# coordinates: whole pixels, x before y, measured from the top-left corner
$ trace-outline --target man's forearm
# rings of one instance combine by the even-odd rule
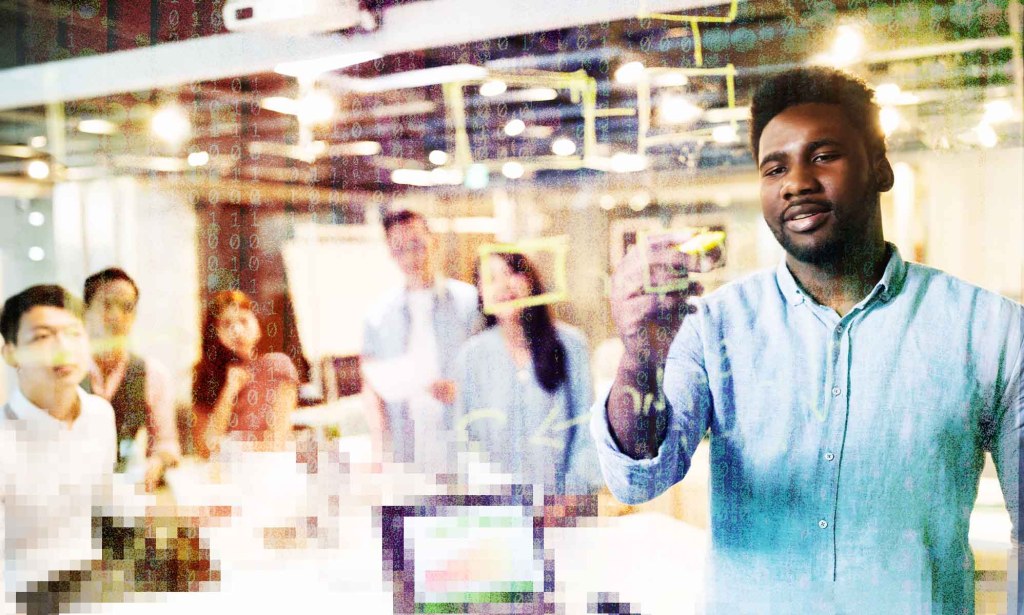
[[[613,438],[621,451],[634,459],[654,458],[667,432],[668,406],[664,398],[661,386],[662,368],[651,364],[624,359],[620,365],[608,399],[606,411]]]

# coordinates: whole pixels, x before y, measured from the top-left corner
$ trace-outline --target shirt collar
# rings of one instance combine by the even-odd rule
[[[57,419],[27,399],[20,388],[15,387],[8,403],[17,418],[29,424],[49,429],[68,429],[67,424]],[[76,387],[80,405],[79,415],[71,426],[72,429],[82,423],[89,411],[89,406],[85,391],[80,387]]]
[[[900,254],[898,249],[893,243],[885,242],[890,255],[882,276],[868,296],[877,295],[880,300],[888,301],[899,293],[906,278],[907,266]],[[793,276],[786,263],[786,258],[784,254],[776,270],[777,281],[780,289],[789,304],[794,306],[803,303],[807,297]]]

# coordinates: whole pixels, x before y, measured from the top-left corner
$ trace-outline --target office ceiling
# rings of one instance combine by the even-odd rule
[[[964,149],[1021,145],[1021,81],[1019,16],[1006,0],[883,3],[858,0],[739,3],[731,21],[729,3],[686,11],[686,17],[700,17],[698,46],[691,23],[660,17],[634,18],[584,25],[392,54],[303,80],[269,71],[0,112],[0,176],[24,177],[30,160],[47,161],[53,172],[44,181],[123,175],[239,180],[387,192],[424,189],[410,184],[444,184],[452,190],[469,190],[498,182],[577,182],[586,177],[650,172],[714,173],[751,166],[744,115],[750,92],[764,76],[811,61],[843,64],[883,90],[892,149]],[[172,37],[229,40],[212,2],[199,0],[176,3],[93,0],[74,5],[10,0],[0,4],[0,65],[20,71],[38,69],[65,58],[173,44]],[[170,105],[188,118],[176,145],[153,137],[153,117]],[[385,2],[366,6],[380,17],[380,32],[402,37],[389,20],[389,11],[403,3]],[[485,2],[477,15],[461,15],[459,28],[472,30],[488,18]],[[461,87],[414,84],[448,78],[467,80]],[[458,65],[463,76],[438,74],[436,68]],[[161,115],[165,130],[174,133],[176,115]],[[728,66],[734,67],[734,99],[730,104]],[[304,121],[289,112],[288,106],[302,110]],[[356,30],[331,36],[360,37]],[[567,3],[553,0],[553,11]]]

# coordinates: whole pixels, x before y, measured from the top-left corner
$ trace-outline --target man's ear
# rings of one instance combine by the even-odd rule
[[[887,192],[892,189],[894,182],[894,172],[886,156],[883,153],[876,162],[875,167],[875,173],[876,185],[879,192]]]
[[[18,365],[16,357],[16,347],[10,343],[4,343],[1,350],[5,362],[11,367],[17,369]]]

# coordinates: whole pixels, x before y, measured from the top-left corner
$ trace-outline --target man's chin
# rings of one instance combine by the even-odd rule
[[[810,241],[806,242],[793,241],[791,237],[785,236],[782,242],[782,246],[786,253],[797,261],[811,265],[820,265],[834,263],[843,256],[844,250],[842,242],[835,240]]]

